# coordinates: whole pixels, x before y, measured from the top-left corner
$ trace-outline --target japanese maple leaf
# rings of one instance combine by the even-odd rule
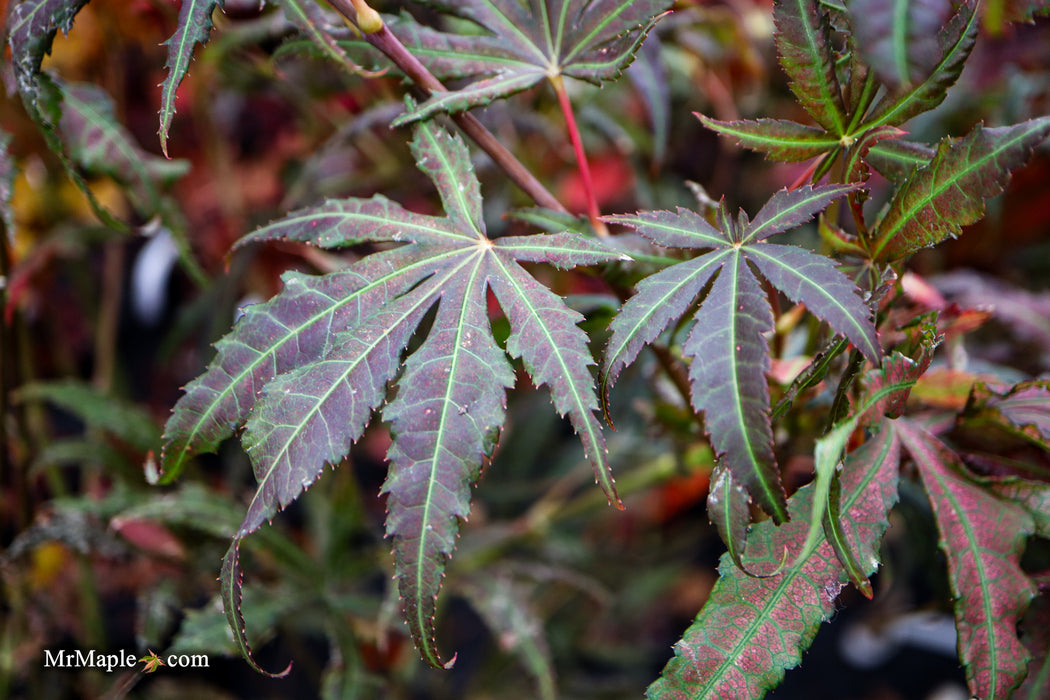
[[[596,84],[618,77],[631,61],[634,54],[659,15],[671,7],[671,0],[530,0],[527,4],[516,0],[468,0],[460,2],[441,0],[423,0],[424,4],[476,24],[485,33],[465,35],[443,33],[418,24],[409,17],[388,18],[393,32],[437,77],[475,79],[461,89],[436,94],[395,121],[395,125],[425,119],[438,112],[460,112],[525,90],[545,80],[568,76]]]
[[[612,333],[605,357],[603,372],[607,388],[642,349],[685,313],[709,282],[711,287],[694,316],[695,324],[681,350],[692,360],[689,371],[693,407],[704,414],[714,448],[734,478],[778,523],[788,518],[785,497],[773,453],[768,389],[765,374],[771,367],[765,333],[773,331],[774,322],[767,295],[753,269],[795,302],[800,302],[852,342],[871,362],[879,364],[881,353],[869,312],[854,284],[834,267],[828,258],[794,246],[767,243],[769,237],[804,222],[856,186],[838,185],[784,190],[775,194],[751,221],[742,211],[734,220],[722,200],[717,211],[717,228],[692,210],[659,211],[607,217],[606,221],[627,225],[659,245],[710,250],[705,254],[667,268],[641,281],[610,326]]]
[[[493,448],[505,416],[506,392],[516,377],[506,354],[521,359],[535,386],[548,385],[556,409],[570,419],[610,501],[618,504],[607,460],[586,335],[576,324],[583,318],[523,269],[520,262],[545,262],[565,268],[622,258],[590,239],[568,233],[487,239],[478,184],[464,143],[431,123],[421,124],[411,145],[419,167],[436,183],[447,216],[437,217],[413,213],[384,198],[336,200],[294,213],[249,235],[244,241],[295,240],[332,248],[364,241],[394,241],[403,245],[368,256],[346,269],[318,277],[287,273],[284,290],[268,303],[250,307],[232,332],[217,344],[218,355],[206,372],[189,385],[168,423],[162,467],[169,482],[189,455],[212,448],[244,423],[243,441],[259,484],[236,537],[243,538],[295,498],[318,477],[325,464],[338,464],[363,432],[375,408],[391,426],[390,471],[382,490],[388,497],[387,533],[394,541],[395,566],[407,622],[426,661],[441,666],[434,642],[433,618],[445,562],[454,548],[459,520],[469,513],[470,487]],[[505,352],[494,340],[488,316],[487,291],[492,291],[512,325]],[[225,600],[237,608],[239,579],[235,544],[224,567]],[[402,353],[434,306],[437,312],[424,341],[402,364]],[[389,382],[397,388],[396,397],[384,405]]]

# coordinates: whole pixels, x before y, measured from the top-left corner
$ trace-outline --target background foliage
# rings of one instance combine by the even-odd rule
[[[25,697],[700,697],[734,687],[741,697],[925,698],[943,686],[1000,698],[1027,670],[1030,677],[1017,696],[1041,698],[1047,687],[1047,374],[1050,372],[1050,165],[1045,146],[1008,182],[972,163],[1018,168],[1045,132],[1050,111],[1050,24],[1018,22],[1045,8],[1040,2],[955,3],[952,16],[917,14],[903,40],[874,22],[855,31],[886,93],[907,96],[880,112],[875,94],[815,89],[837,78],[796,31],[816,3],[680,2],[650,30],[630,67],[603,65],[609,53],[570,34],[568,47],[548,52],[539,33],[480,41],[478,25],[437,13],[458,3],[375,3],[386,14],[407,13],[442,32],[413,29],[409,15],[389,21],[410,48],[440,46],[427,65],[461,90],[405,108],[403,83],[333,15],[303,1],[25,0],[7,6],[0,126],[4,236],[0,391],[0,694]],[[164,422],[247,305],[329,272],[329,280],[373,279],[382,269],[403,269],[406,247],[390,249],[394,234],[429,245],[412,260],[447,262],[428,284],[383,288],[389,303],[374,326],[404,335],[386,355],[326,356],[284,384],[310,397],[310,372],[366,369],[373,383],[342,444],[305,446],[289,466],[307,468],[257,509],[250,509],[260,464],[253,465],[232,435],[237,417],[206,442],[185,439],[185,465],[170,444],[162,455]],[[470,495],[470,519],[458,528],[454,516],[467,514],[463,501],[448,505],[450,528],[421,564],[428,567],[456,545],[430,622],[431,595],[442,578],[412,590],[422,623],[405,628],[394,575],[404,573],[407,541],[382,495],[391,443],[415,426],[408,389],[429,381],[410,361],[399,394],[386,391],[403,346],[423,361],[446,362],[450,344],[416,329],[443,328],[447,299],[488,338],[484,362],[469,374],[507,398],[480,405],[470,386],[450,420],[485,416],[470,450],[482,455],[503,426],[491,463]],[[760,252],[779,248],[797,270],[823,253],[852,254],[848,211],[863,208],[876,240],[872,257],[897,267],[878,322],[883,347],[796,287]],[[689,318],[705,319],[726,299],[747,301],[773,353],[730,371],[769,392],[744,434],[716,427],[725,397],[696,358],[734,356],[725,337],[689,339]],[[820,153],[841,154],[852,105],[828,95],[875,101],[864,157],[845,174],[868,174],[867,201],[848,187],[793,191],[819,202],[807,214],[770,226],[773,194],[814,174],[806,169]],[[579,218],[521,209],[514,218],[503,212],[533,205],[488,158],[444,130],[446,121],[389,129],[446,109],[489,104],[474,114]],[[514,289],[493,287],[492,294],[447,260],[471,261],[479,235],[503,245],[501,264],[545,302],[573,370],[557,375],[541,362]],[[212,668],[107,673],[42,669],[43,649],[146,650],[212,654]],[[773,445],[756,472],[771,477],[785,492],[757,504],[781,520],[779,529],[740,499],[740,485],[713,458],[738,440]],[[295,229],[289,212],[308,212],[325,198],[367,203],[396,229]],[[281,681],[254,673],[237,653],[215,581],[224,557],[228,579],[246,569],[239,596],[254,657],[263,668],[293,670]],[[617,381],[608,401],[607,463],[596,436],[582,449],[572,430],[598,424],[598,397],[570,400],[570,388],[590,382],[587,352]],[[676,279],[692,295],[643,339],[627,330],[640,299]],[[797,393],[796,376],[822,349],[837,347],[818,316],[864,351],[827,360],[828,380]],[[557,58],[592,170],[578,171],[571,132],[543,68]],[[269,441],[284,425],[279,401],[253,414],[244,433],[246,446]],[[931,221],[913,214],[945,193],[940,173],[971,173]],[[613,224],[617,251],[563,232]],[[589,481],[611,467],[625,512]],[[459,654],[449,672],[426,669],[411,636],[436,665],[436,649]],[[770,161],[744,147],[757,133],[778,133]],[[552,233],[543,254],[513,250],[538,228]],[[832,404],[838,376],[857,374],[848,406]],[[704,242],[645,230],[688,221]],[[445,227],[448,240],[411,238],[414,223]],[[280,302],[254,307],[237,327],[245,334]],[[691,274],[706,259],[725,266],[714,284]],[[669,3],[630,3],[644,26]],[[957,74],[959,82],[944,96],[922,76]],[[824,536],[815,508],[839,506],[830,521],[844,524]],[[846,2],[856,16],[877,16],[885,2]],[[186,472],[171,486],[151,486],[159,467]],[[826,265],[809,277],[829,289],[844,284]],[[840,214],[795,229],[836,198]],[[726,269],[738,269],[746,282],[729,297]],[[1002,159],[987,155],[1007,139],[1022,145]],[[445,171],[415,161],[455,154]],[[293,241],[235,246],[243,235]],[[912,165],[935,157],[936,167],[911,178]],[[842,481],[832,477],[841,452],[848,452]],[[645,34],[614,45],[613,60]],[[955,658],[954,614],[964,658]]]

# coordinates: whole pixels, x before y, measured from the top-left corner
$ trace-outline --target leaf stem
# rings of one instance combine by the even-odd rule
[[[532,174],[477,118],[468,113],[449,114],[458,127],[494,160],[496,164],[530,197],[540,206],[567,214],[567,209]],[[384,23],[376,32],[362,34],[365,40],[385,55],[418,87],[426,93],[446,92],[447,88],[409,51]],[[356,14],[350,0],[329,0],[329,4],[349,20],[356,21]]]
[[[600,219],[601,213],[598,206],[592,177],[568,93],[561,75],[552,75],[549,79],[557,95],[560,107],[563,113],[568,131],[575,153],[582,182],[587,200],[588,216],[593,227],[600,237],[608,237],[609,233],[605,223]]]

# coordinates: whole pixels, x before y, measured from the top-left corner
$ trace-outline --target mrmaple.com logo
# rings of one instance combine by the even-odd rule
[[[114,653],[100,653],[94,650],[44,650],[44,667],[66,669],[92,668],[102,670],[108,673],[117,669],[132,668],[138,663],[144,663],[144,672],[152,672],[161,666],[169,666],[175,668],[209,668],[209,657],[204,654],[170,654],[163,658],[150,650],[146,656],[138,658],[130,652],[122,650]]]

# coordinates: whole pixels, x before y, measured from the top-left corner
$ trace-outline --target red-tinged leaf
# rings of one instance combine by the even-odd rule
[[[693,359],[689,372],[693,407],[706,416],[706,427],[717,456],[754,500],[779,523],[787,520],[786,498],[772,450],[772,433],[769,414],[769,396],[766,375],[770,367],[768,347],[763,334],[773,329],[773,317],[761,285],[748,268],[743,256],[735,252],[729,254],[706,299],[696,314],[696,324],[683,346],[683,352]]]
[[[892,90],[911,86],[929,76],[943,57],[938,38],[942,26],[956,12],[951,0],[896,0],[890,3],[883,0],[852,0],[847,7],[856,44],[868,64],[873,67],[883,84]]]
[[[1050,14],[1050,0],[988,0],[982,4],[983,13],[982,24],[984,29],[993,36],[998,36],[1002,34],[1004,22],[1018,22],[1033,23],[1036,16]]]
[[[314,0],[278,0],[289,20],[301,29],[323,55],[352,72],[359,74],[368,72],[353,62],[344,50],[326,28],[327,19],[319,4]]]
[[[89,0],[23,0],[11,8],[7,32],[19,92],[30,113],[40,115],[53,127],[57,124],[57,104],[45,104],[47,98],[53,98],[54,93],[46,94],[49,88],[53,91],[53,84],[39,71],[44,55],[50,53],[54,38],[59,28],[65,33],[70,32],[75,16]]]
[[[358,241],[401,241],[409,244],[367,257],[347,269],[318,278],[289,275],[285,290],[270,302],[251,308],[231,334],[217,345],[218,356],[203,376],[190,385],[168,424],[167,481],[191,453],[212,448],[249,417],[243,438],[260,484],[236,537],[239,541],[299,495],[328,464],[340,462],[385,398],[390,381],[397,387],[396,397],[381,413],[391,425],[390,472],[382,490],[388,495],[387,533],[394,539],[395,570],[409,628],[426,662],[444,667],[434,642],[434,614],[443,571],[458,534],[459,520],[470,512],[470,488],[493,449],[505,415],[505,392],[515,377],[505,353],[496,344],[488,316],[488,291],[491,286],[512,323],[508,351],[522,358],[536,385],[549,385],[557,410],[570,418],[611,500],[615,499],[600,426],[594,416],[597,405],[586,335],[574,325],[580,318],[561,299],[533,280],[517,261],[547,262],[563,267],[622,259],[622,255],[584,237],[568,234],[508,238],[494,242],[485,237],[479,189],[464,142],[427,122],[417,127],[412,147],[419,166],[435,182],[448,216],[421,216],[382,198],[335,201],[291,214],[248,237],[251,242],[284,238],[337,248]],[[438,309],[423,344],[409,355],[399,378],[401,353],[436,302]]]
[[[978,32],[977,9],[977,0],[963,0],[960,4],[958,11],[936,35],[940,50],[940,60],[926,76],[915,83],[887,93],[876,106],[871,119],[866,123],[870,126],[899,125],[914,117],[939,105],[945,98],[948,90],[956,82],[973,47]],[[862,16],[857,22],[863,24],[865,20]]]
[[[1024,679],[1029,655],[1017,636],[1017,624],[1036,590],[1018,564],[1025,540],[1034,530],[1032,519],[1020,505],[999,498],[966,477],[958,457],[935,437],[913,422],[899,420],[893,428],[916,463],[938,524],[941,546],[948,560],[949,577],[955,601],[956,624],[959,635],[958,647],[964,664],[971,693],[980,698],[1007,697]]]
[[[763,153],[772,160],[788,162],[804,161],[828,152],[840,145],[840,139],[819,128],[803,125],[793,121],[763,118],[756,120],[718,121],[697,113],[695,114],[705,126],[723,136],[733,139],[739,146]]]
[[[786,670],[796,666],[822,624],[835,614],[837,597],[843,586],[844,572],[829,543],[822,541],[807,551],[800,551],[808,525],[806,516],[812,509],[813,486],[801,488],[789,501],[793,520],[778,528],[770,520],[753,526],[744,563],[752,570],[769,571],[777,567],[785,552],[801,565],[769,578],[753,578],[740,571],[726,554],[719,567],[720,578],[698,616],[675,647],[675,657],[665,666],[661,678],[647,690],[650,700],[680,700],[696,698],[757,698],[780,683]],[[842,507],[849,546],[869,568],[865,572],[868,576],[876,569],[878,546],[888,525],[887,513],[897,499],[898,443],[890,430],[886,429],[848,457],[842,479]]]
[[[175,103],[176,91],[186,74],[196,46],[207,42],[212,26],[212,14],[216,6],[221,6],[220,0],[182,0],[176,29],[172,36],[165,42],[168,48],[166,67],[168,74],[162,84],[159,137],[162,150],[166,156],[168,133],[175,111]]]
[[[694,212],[682,209],[606,217],[606,221],[628,225],[656,243],[691,248],[715,248],[712,252],[672,266],[643,280],[609,327],[612,331],[604,362],[603,387],[607,392],[624,366],[687,310],[717,272],[711,287],[695,315],[696,325],[683,347],[684,356],[691,358],[690,373],[693,407],[704,413],[714,448],[739,485],[779,522],[786,516],[783,489],[773,455],[769,398],[765,375],[770,366],[769,349],[764,334],[774,329],[768,298],[749,266],[754,264],[766,279],[793,299],[804,301],[812,311],[859,346],[872,361],[878,364],[881,354],[868,308],[861,300],[855,286],[826,259],[798,248],[768,243],[765,239],[801,223],[855,187],[838,185],[777,192],[751,223],[743,212],[733,220],[723,202],[716,212],[719,229]]]
[[[412,19],[404,17],[392,25],[411,52],[441,75],[477,79],[459,90],[438,93],[394,121],[396,126],[428,118],[439,112],[459,112],[523,91],[548,78],[567,76],[597,84],[618,77],[630,63],[637,49],[660,15],[671,7],[670,0],[544,0],[524,5],[516,0],[471,0],[467,2],[450,2],[446,0],[426,0],[426,4],[475,24],[486,33],[468,38],[444,35],[425,28],[407,26]]]
[[[144,216],[153,216],[161,208],[160,191],[189,172],[189,162],[184,160],[172,161],[150,154],[139,147],[132,136],[116,119],[112,99],[105,91],[91,84],[76,83],[63,85],[62,113],[59,129],[69,149],[70,156],[88,172],[107,175],[126,187],[136,209]]]
[[[974,384],[961,419],[966,423],[981,426],[992,424],[1050,451],[1050,381],[1038,381],[1022,382],[1002,394],[980,381]]]
[[[243,582],[243,574],[240,564],[240,539],[234,539],[223,560],[220,576],[221,588],[221,595],[224,611],[235,641],[243,657],[255,671],[272,678],[283,678],[291,671],[292,662],[281,672],[273,673],[265,670],[258,665],[248,642],[243,615],[241,611]]]
[[[830,23],[819,0],[778,0],[775,6],[776,42],[780,57],[780,63],[790,79],[790,86],[801,104],[820,126],[836,138],[846,134],[847,124],[840,85],[835,72],[835,57],[830,38]]]
[[[997,479],[989,479],[987,483],[994,493],[1005,501],[1018,504],[1027,511],[1033,521],[1035,534],[1043,538],[1050,538],[1050,485],[1044,482],[1031,481],[1024,478],[1012,477]]]
[[[1033,150],[1050,132],[1050,117],[1043,117],[1009,127],[986,129],[979,125],[964,139],[942,142],[929,165],[920,170],[899,189],[875,229],[876,240],[874,254],[879,260],[895,260],[959,234],[962,226],[975,222],[984,216],[984,200],[1002,192],[1009,179],[1011,171],[1023,165]]]
[[[924,144],[897,139],[890,139],[875,144],[869,149],[865,161],[886,178],[896,183],[901,183],[908,179],[916,170],[926,167],[937,152]]]

